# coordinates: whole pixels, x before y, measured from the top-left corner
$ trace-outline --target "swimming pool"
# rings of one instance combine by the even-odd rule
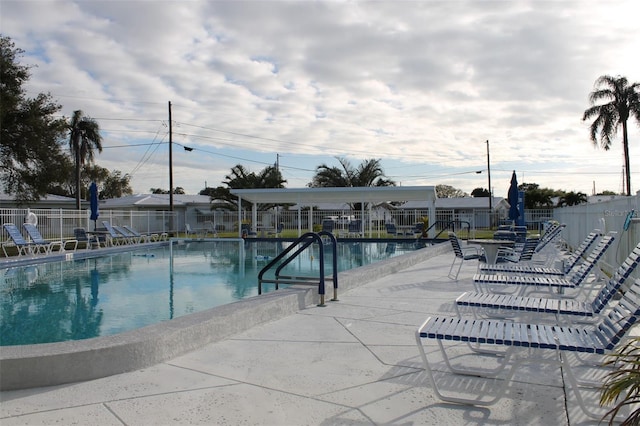
[[[116,334],[197,312],[257,295],[257,275],[264,265],[291,243],[258,241],[247,243],[217,240],[184,243],[139,250],[115,253],[105,256],[70,261],[54,262],[4,269],[0,286],[0,345],[6,346],[68,341]],[[384,242],[354,242],[338,244],[338,271],[344,271],[410,252],[423,246],[411,244]],[[318,270],[318,248],[314,245],[289,265],[298,273],[313,273]],[[327,273],[331,274],[331,262],[326,262]],[[274,287],[266,285],[264,291],[272,291]]]

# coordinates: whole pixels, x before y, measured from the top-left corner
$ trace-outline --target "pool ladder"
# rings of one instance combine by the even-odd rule
[[[337,242],[335,237],[331,232],[322,231],[318,233],[309,232],[302,235],[281,253],[268,263],[260,272],[258,276],[258,293],[262,295],[262,283],[268,283],[275,284],[275,290],[279,289],[279,284],[318,285],[318,292],[320,296],[320,302],[317,306],[325,306],[325,280],[329,280],[333,282],[334,295],[331,301],[337,301],[338,276],[337,263]],[[281,270],[286,266],[313,243],[318,243],[319,247],[319,277],[303,276],[289,276],[280,274]],[[332,258],[333,275],[329,277],[326,276],[325,271],[324,255],[325,243],[328,240],[331,245],[333,254]],[[274,278],[264,278],[265,273],[277,265]]]

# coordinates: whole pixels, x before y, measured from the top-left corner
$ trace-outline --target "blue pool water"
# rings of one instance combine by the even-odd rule
[[[74,261],[52,262],[0,270],[0,346],[44,343],[83,339],[120,333],[257,295],[258,291],[257,275],[261,269],[290,243],[258,241],[246,244],[232,241],[208,241],[166,246]],[[412,244],[390,243],[361,243],[338,243],[338,270],[343,271],[409,252],[421,247]],[[283,271],[317,276],[319,268],[318,247],[313,245]],[[332,274],[330,256],[325,255],[325,268],[328,275]],[[273,291],[273,285],[264,285],[263,292]],[[331,291],[328,283],[327,294]]]

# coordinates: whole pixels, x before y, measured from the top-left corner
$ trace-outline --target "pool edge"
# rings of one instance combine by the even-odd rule
[[[0,347],[0,391],[49,386],[84,381],[136,370],[163,362],[246,330],[258,324],[280,319],[318,303],[317,288],[293,286],[289,288],[210,309],[120,334],[83,340],[47,344]],[[450,244],[436,244],[411,253],[340,273],[338,295],[350,289],[409,267],[430,258],[451,250]],[[327,288],[327,300],[332,297],[332,289]]]

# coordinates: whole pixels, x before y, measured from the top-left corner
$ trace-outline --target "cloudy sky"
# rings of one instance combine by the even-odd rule
[[[476,187],[487,188],[487,146],[493,192],[505,198],[512,170],[517,172],[519,182],[536,183],[544,187],[586,192],[623,189],[621,134],[610,151],[594,148],[588,136],[588,124],[581,120],[596,78],[605,74],[626,76],[630,82],[640,81],[639,1],[367,1],[76,1],[0,0],[0,32],[25,51],[22,64],[34,65],[27,95],[48,92],[62,105],[65,117],[78,108],[101,124],[104,149],[96,160],[100,166],[130,174],[135,193],[169,187],[168,103],[172,103],[174,184],[194,194],[206,186],[219,186],[234,165],[241,164],[255,173],[277,162],[289,187],[303,187],[310,181],[318,164],[337,165],[336,156],[344,157],[356,165],[365,159],[380,158],[387,176],[404,186],[447,184],[469,193]],[[634,121],[630,127],[632,191],[640,190],[640,130]]]

